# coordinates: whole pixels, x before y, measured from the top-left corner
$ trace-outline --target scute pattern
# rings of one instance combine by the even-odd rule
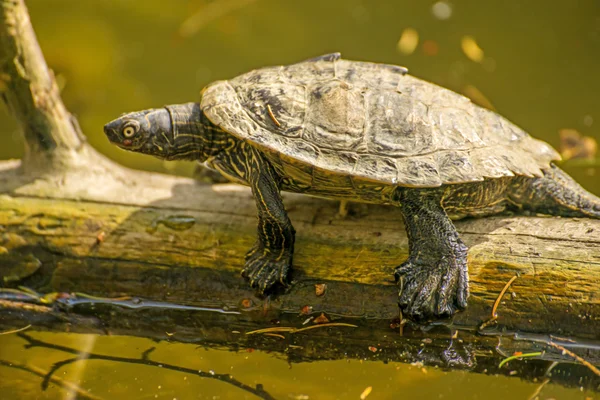
[[[561,159],[555,150],[545,143],[532,138],[521,129],[495,113],[472,104],[466,97],[406,74],[406,69],[397,66],[342,60],[338,54],[329,54],[289,66],[258,69],[230,80],[212,83],[204,92],[201,107],[210,120],[225,130],[265,151],[281,154],[283,159],[309,164],[319,173],[328,172],[386,184],[416,187],[431,187],[518,175],[541,176],[551,161]]]
[[[275,83],[270,85],[262,83],[254,86],[256,88],[251,91],[243,90],[237,92],[240,103],[250,116],[254,120],[264,129],[271,130],[287,137],[298,137],[302,136],[305,119],[306,106],[305,97],[305,88],[301,86],[287,84]],[[264,104],[268,104],[273,115],[277,115],[275,120],[270,117],[269,110]]]
[[[344,81],[332,80],[321,85],[313,87],[310,96],[307,122],[306,126],[311,128],[305,131],[304,139],[321,147],[326,148],[344,150],[358,150],[359,145],[363,142],[366,118],[364,95],[358,90],[352,89]]]

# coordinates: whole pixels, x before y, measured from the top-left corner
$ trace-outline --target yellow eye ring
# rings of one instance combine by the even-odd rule
[[[136,131],[135,127],[131,126],[126,126],[122,131],[124,136],[128,138],[129,138],[135,135]]]

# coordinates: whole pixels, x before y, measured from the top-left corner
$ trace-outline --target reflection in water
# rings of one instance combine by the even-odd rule
[[[357,398],[369,388],[373,399],[395,399],[400,391],[403,398],[439,398],[440,389],[446,399],[485,399],[527,398],[539,391],[544,398],[579,399],[587,396],[576,388],[564,388],[542,379],[535,382],[526,382],[513,378],[444,370],[417,363],[412,365],[393,362],[384,363],[351,359],[289,364],[282,355],[276,356],[248,348],[235,352],[190,344],[159,342],[131,337],[66,334],[53,334],[42,332],[28,332],[0,338],[0,367],[3,378],[0,382],[0,388],[5,399],[25,398],[16,393],[39,393],[28,398],[62,399],[67,398],[111,399],[153,398],[172,399],[203,398],[322,399]],[[570,373],[563,371],[556,375]]]

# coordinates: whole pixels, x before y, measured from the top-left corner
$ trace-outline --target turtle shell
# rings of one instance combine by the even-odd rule
[[[518,175],[540,177],[551,161],[561,159],[556,151],[547,144],[531,137],[524,131],[496,113],[473,104],[468,98],[433,84],[408,75],[405,68],[391,65],[343,60],[338,52],[291,65],[258,69],[229,80],[212,83],[203,92],[201,107],[207,117],[222,129],[268,153],[278,153],[281,158],[310,165],[330,173],[348,175],[365,180],[410,187],[430,187]]]

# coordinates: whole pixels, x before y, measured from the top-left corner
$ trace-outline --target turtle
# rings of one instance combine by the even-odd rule
[[[257,241],[246,255],[242,274],[261,295],[270,292],[280,284],[288,285],[294,251],[295,231],[284,206],[280,192],[287,191],[340,200],[396,206],[401,213],[409,241],[409,256],[393,271],[399,290],[398,304],[404,315],[416,321],[448,317],[466,308],[469,294],[467,248],[451,220],[469,217],[483,217],[510,211],[524,211],[558,216],[600,218],[600,199],[585,190],[555,164],[561,157],[550,145],[533,137],[495,112],[478,106],[462,95],[410,75],[405,67],[378,63],[344,60],[339,53],[332,53],[289,65],[260,68],[228,80],[213,82],[201,91],[201,100],[124,114],[103,126],[109,141],[123,149],[155,156],[163,159],[199,161],[231,180],[251,187],[258,211]]]

